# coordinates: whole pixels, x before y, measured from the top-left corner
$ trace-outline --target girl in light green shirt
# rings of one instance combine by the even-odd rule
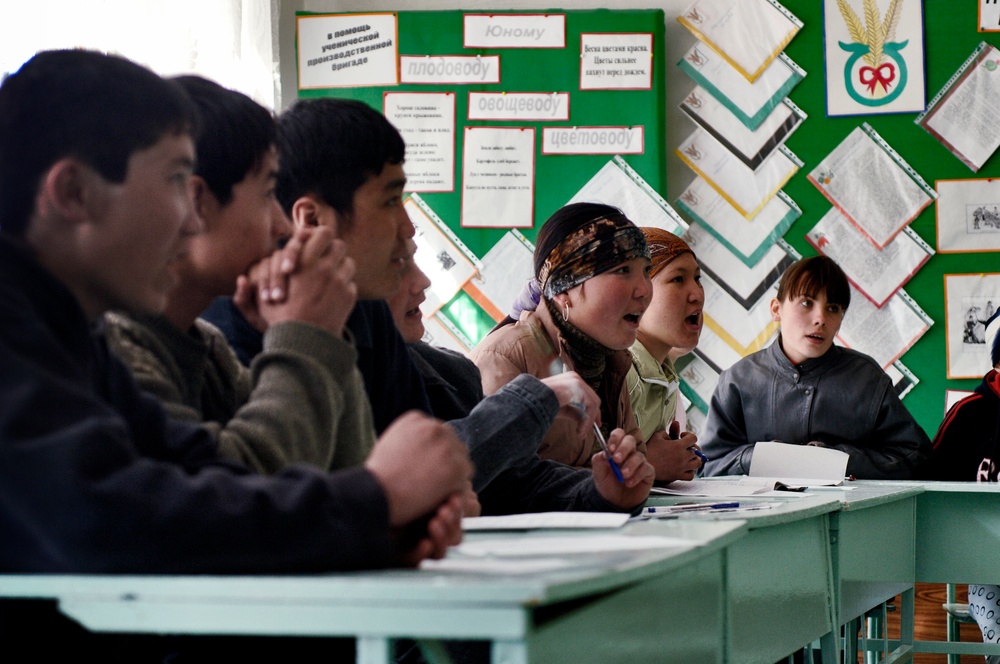
[[[700,268],[693,252],[683,240],[671,233],[655,228],[642,228],[649,246],[652,264],[650,274],[653,286],[652,302],[640,320],[637,339],[631,348],[633,366],[627,374],[626,382],[634,412],[648,449],[647,456],[657,471],[657,481],[691,480],[703,463],[698,454],[697,437],[689,432],[681,432],[681,426],[676,422],[678,414],[678,376],[672,359],[690,351],[697,345],[703,324],[704,290],[702,286]]]

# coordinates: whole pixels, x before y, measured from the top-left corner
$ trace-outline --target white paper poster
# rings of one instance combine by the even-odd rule
[[[582,33],[581,41],[580,90],[648,90],[652,88],[653,64],[653,35],[649,33]]]
[[[884,368],[896,361],[929,329],[933,322],[930,318],[903,289],[899,289],[881,308],[876,307],[852,286],[851,302],[841,327],[837,338],[842,345],[857,350],[870,356]]]
[[[543,136],[542,153],[546,155],[561,154],[644,154],[644,126],[620,127],[609,126],[593,127],[573,126],[575,127],[542,127]]]
[[[451,85],[500,83],[500,56],[429,56],[400,55],[400,68],[401,84],[436,84]]]
[[[464,135],[462,213],[462,227],[528,228],[533,227],[535,128],[512,127],[466,127]]]
[[[464,14],[464,48],[564,48],[566,40],[565,14],[509,14]]]
[[[853,285],[879,308],[928,261],[935,251],[913,231],[907,227],[881,250],[875,247],[835,208],[831,208],[809,232],[806,238],[820,253],[829,257],[839,264]]]
[[[455,95],[451,93],[385,93],[384,98],[384,113],[389,122],[395,126],[402,136],[406,145],[406,159],[403,165],[407,181],[405,190],[415,192],[450,192],[454,190],[455,118]]]
[[[940,141],[973,171],[978,171],[1000,144],[1000,123],[995,112],[1000,104],[1000,50],[983,42],[963,64],[956,73],[930,103],[926,111],[917,117],[915,122]]]
[[[918,0],[824,0],[827,112],[829,116],[910,112],[923,112],[925,102],[922,1]]]
[[[393,12],[367,14],[297,16],[297,29],[299,89],[377,86],[392,86],[398,84],[397,16]]]

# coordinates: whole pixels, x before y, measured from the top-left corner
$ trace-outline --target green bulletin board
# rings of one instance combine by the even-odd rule
[[[299,90],[300,98],[333,96],[360,100],[381,111],[385,92],[452,92],[456,93],[455,168],[455,190],[447,193],[420,192],[420,197],[475,255],[480,258],[509,230],[505,228],[461,228],[463,132],[467,126],[510,126],[535,128],[535,178],[533,227],[519,229],[528,240],[533,241],[542,222],[564,204],[612,158],[612,154],[542,155],[542,127],[643,126],[644,153],[625,155],[625,159],[646,181],[666,193],[664,37],[664,13],[660,10],[628,11],[554,11],[565,16],[565,48],[464,48],[463,19],[466,12],[453,11],[398,12],[398,51],[401,56],[500,56],[500,84],[447,85],[428,84]],[[649,33],[653,43],[652,85],[650,90],[580,90],[581,37],[582,33]],[[556,92],[569,94],[569,121],[469,121],[469,92]],[[440,311],[474,342],[481,338],[496,322],[463,291]],[[496,14],[541,13],[537,12],[492,12]]]

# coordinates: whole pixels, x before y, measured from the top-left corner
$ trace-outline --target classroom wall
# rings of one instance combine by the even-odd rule
[[[5,2],[0,5],[0,74],[15,71],[38,50],[69,48],[89,48],[123,55],[165,76],[193,73],[208,77],[245,93],[270,108],[275,108],[278,98],[277,60],[279,33],[271,27],[277,23],[280,0],[87,0],[40,0],[36,2]]]
[[[799,205],[804,214],[787,232],[784,239],[803,255],[815,255],[815,251],[803,238],[831,205],[806,179],[806,174],[854,128],[866,120],[933,186],[935,180],[996,176],[1000,171],[1000,159],[993,158],[975,175],[912,121],[917,114],[879,115],[826,118],[822,0],[786,0],[783,4],[806,24],[785,51],[808,75],[789,97],[810,116],[787,144],[806,164],[783,190]],[[972,390],[978,380],[947,380],[943,274],[1000,271],[996,253],[935,255],[905,288],[935,322],[928,333],[900,359],[920,381],[903,402],[932,437],[943,416],[945,389]],[[658,184],[671,204],[695,177],[672,152],[695,126],[676,106],[694,85],[675,65],[695,40],[675,19],[689,4],[691,0],[562,0],[559,7],[568,10],[607,8],[665,10],[666,86],[666,127],[667,182]],[[279,57],[282,107],[292,102],[296,94],[295,38],[295,11],[332,13],[405,10],[445,10],[486,11],[492,9],[540,11],[554,7],[552,0],[425,0],[405,2],[386,0],[298,0],[279,3]],[[976,3],[950,0],[923,0],[927,99],[934,96],[981,40],[1000,44],[1000,37],[977,33]],[[936,246],[935,205],[929,206],[911,226],[932,247]]]

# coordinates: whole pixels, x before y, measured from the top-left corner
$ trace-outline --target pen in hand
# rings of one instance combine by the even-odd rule
[[[597,423],[593,420],[592,425],[593,430],[603,452],[615,476],[619,483],[624,483],[624,478],[618,464],[613,458],[611,453],[608,448],[606,440]],[[561,359],[557,357],[550,363],[549,370],[552,375],[563,373],[565,369],[565,365]],[[587,417],[585,405],[581,401],[573,400],[570,405],[580,411],[583,417]]]
[[[680,440],[680,423],[675,419],[668,428],[668,437],[673,440]],[[687,449],[696,455],[703,463],[707,463],[709,459],[697,446],[693,445],[687,448]]]

